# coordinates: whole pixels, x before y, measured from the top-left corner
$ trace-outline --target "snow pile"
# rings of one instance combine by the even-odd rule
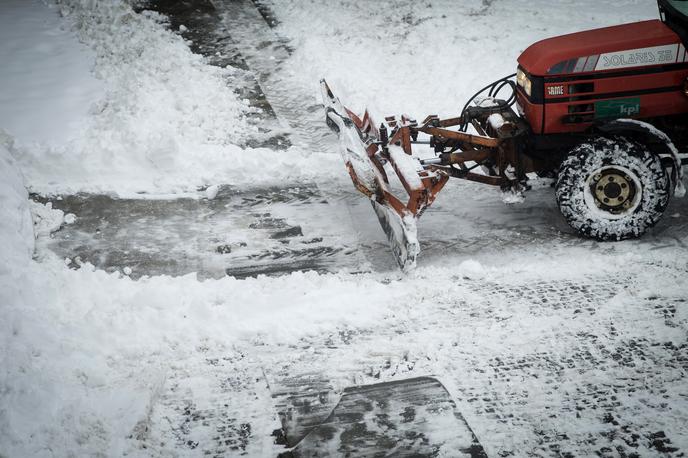
[[[0,349],[0,394],[2,401],[0,405],[0,449],[4,453],[8,451],[5,439],[9,434],[10,428],[15,427],[10,420],[12,408],[10,400],[15,390],[27,392],[32,391],[29,385],[18,385],[18,368],[15,364],[16,360],[25,356],[13,342],[19,333],[21,310],[31,295],[31,275],[26,271],[34,249],[34,238],[28,196],[21,173],[7,150],[8,143],[0,137],[0,236],[0,317]],[[33,407],[31,402],[24,407]]]
[[[90,113],[84,122],[83,113],[65,111],[62,117],[79,119],[79,128],[64,135],[70,140],[60,143],[35,142],[33,138],[18,137],[12,153],[19,159],[31,190],[44,193],[85,191],[100,192],[173,192],[194,190],[199,186],[215,183],[242,185],[249,183],[271,183],[296,177],[302,180],[314,176],[308,160],[293,148],[287,155],[265,149],[245,150],[239,146],[258,128],[247,123],[245,115],[249,110],[248,102],[237,97],[231,86],[234,70],[209,66],[201,56],[193,54],[182,37],[166,28],[165,18],[153,12],[135,13],[130,5],[123,1],[62,0],[57,5],[61,13],[75,29],[81,41],[90,47],[95,56],[94,75],[104,83],[105,95],[91,101]],[[30,124],[29,112],[13,124]],[[37,62],[35,72],[44,74],[55,64],[43,68]],[[69,91],[69,87],[53,87],[54,92]],[[32,113],[36,108],[20,106]]]
[[[3,139],[0,135],[0,215],[0,229],[2,248],[0,252],[0,273],[3,279],[12,273],[12,266],[16,263],[22,264],[25,259],[32,256],[34,249],[34,239],[32,221],[29,206],[28,194],[24,186],[22,175],[16,163],[7,150],[8,145],[3,143]],[[0,294],[6,292],[5,288],[0,288]]]

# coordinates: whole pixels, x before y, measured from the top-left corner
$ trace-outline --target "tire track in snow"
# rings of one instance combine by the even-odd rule
[[[680,456],[688,445],[688,400],[684,388],[688,365],[686,336],[688,323],[680,308],[686,305],[685,299],[661,296],[650,299],[637,298],[636,293],[649,286],[634,276],[603,276],[577,276],[570,280],[554,280],[498,282],[467,280],[429,298],[370,329],[348,329],[318,338],[304,339],[295,347],[273,349],[273,353],[291,352],[281,365],[266,370],[277,403],[287,410],[294,387],[302,382],[303,393],[310,391],[327,406],[334,403],[345,387],[436,374],[454,396],[461,411],[490,456],[650,456]],[[326,385],[331,391],[320,393]]]
[[[262,371],[256,361],[241,350],[214,345],[205,347],[200,347],[186,357],[174,362],[168,370],[164,391],[157,400],[144,433],[138,434],[137,446],[151,456],[276,456],[280,447],[274,446],[270,432],[279,427]]]

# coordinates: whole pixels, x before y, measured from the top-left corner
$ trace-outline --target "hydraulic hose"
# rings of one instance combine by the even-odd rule
[[[516,83],[511,78],[515,77],[517,73],[514,73],[499,79],[482,88],[471,97],[468,100],[461,111],[460,116],[463,118],[469,105],[481,94],[489,90],[488,95],[490,97],[494,97],[506,86],[510,86],[512,92],[506,102],[508,106],[512,106],[515,102],[516,98]],[[460,131],[465,132],[468,126],[468,122],[464,121],[459,128]]]

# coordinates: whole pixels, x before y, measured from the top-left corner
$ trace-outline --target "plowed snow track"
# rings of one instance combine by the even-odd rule
[[[51,249],[74,267],[86,262],[106,271],[123,271],[130,268],[132,279],[145,275],[181,275],[197,272],[201,278],[218,278],[228,274],[237,277],[283,274],[298,270],[329,272],[342,269],[357,270],[361,264],[355,249],[356,241],[346,220],[341,220],[343,202],[334,199],[327,201],[318,193],[317,186],[260,188],[240,191],[224,186],[213,200],[206,199],[204,194],[174,199],[127,199],[98,195],[77,195],[51,199],[53,208],[77,215],[76,223],[64,226],[50,238],[40,238],[39,249]]]

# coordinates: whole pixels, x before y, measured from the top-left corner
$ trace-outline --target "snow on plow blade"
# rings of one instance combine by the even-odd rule
[[[416,222],[422,213],[433,201],[449,177],[424,169],[419,160],[412,156],[409,127],[416,125],[415,121],[403,116],[400,120],[390,117],[377,127],[366,111],[361,118],[343,106],[323,79],[321,85],[323,102],[326,110],[326,122],[339,136],[341,154],[356,189],[371,199],[374,210],[388,239],[397,262],[404,273],[414,268],[420,251]],[[391,191],[388,175],[394,173],[409,198],[402,200]]]
[[[420,251],[420,247],[417,237],[417,229],[415,217],[409,216],[401,218],[395,210],[377,202],[374,200],[370,200],[383,230],[387,236],[393,254],[402,271],[407,272],[413,269],[416,264],[416,258]]]

